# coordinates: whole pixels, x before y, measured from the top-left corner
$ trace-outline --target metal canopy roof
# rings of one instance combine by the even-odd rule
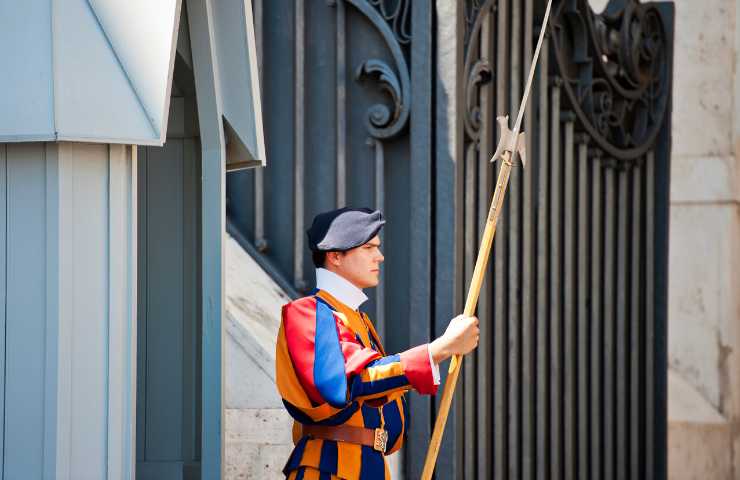
[[[181,0],[26,0],[22,2],[0,2],[0,122],[0,142],[49,141],[76,141],[149,145],[162,145],[166,138],[170,93],[180,17]],[[229,163],[243,166],[264,164],[265,157],[251,0],[222,0],[211,4],[213,19],[209,24],[214,59],[218,59],[214,67]]]
[[[31,0],[22,2],[1,2],[0,7],[0,59],[7,74],[0,77],[0,141],[71,140],[112,143],[162,144],[165,136],[173,55],[180,0],[128,0],[124,2],[113,0]]]

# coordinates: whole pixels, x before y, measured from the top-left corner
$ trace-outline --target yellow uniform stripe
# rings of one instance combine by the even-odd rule
[[[307,442],[306,445],[301,462],[302,465],[312,466],[314,467],[319,465],[320,461],[321,451],[323,444],[323,440],[319,439],[312,439]]]
[[[387,364],[365,368],[360,375],[363,382],[369,382],[394,377],[401,376],[404,374],[401,362],[394,362]]]
[[[344,442],[338,442],[338,463],[337,476],[341,478],[352,479],[359,478],[360,472],[361,446]],[[345,424],[358,427],[365,427],[361,409],[358,409]]]
[[[306,480],[320,480],[320,471],[318,470],[307,468],[304,472],[303,479]]]

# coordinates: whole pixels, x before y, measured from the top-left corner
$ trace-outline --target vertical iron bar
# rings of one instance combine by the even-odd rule
[[[450,314],[462,311],[465,299],[464,254],[464,171],[465,162],[460,160],[465,156],[465,138],[463,125],[465,112],[462,82],[458,83],[459,76],[451,75],[455,80],[455,104],[459,106],[454,117],[454,149],[451,156],[454,172],[454,187],[452,195],[454,199],[453,217],[455,230],[450,238],[453,254],[452,308]],[[454,436],[448,434],[445,438],[450,447],[453,467],[448,470],[456,478],[464,478],[463,466],[464,408],[462,399],[458,398],[452,405],[454,420]],[[456,44],[454,49],[456,71],[461,71],[465,62],[464,47],[464,13],[465,5],[455,2],[455,16]],[[445,227],[444,222],[437,221],[438,232],[437,239],[442,241],[437,245],[444,245],[444,238],[440,233]],[[445,158],[435,169],[438,178],[444,171],[438,167],[446,165]],[[435,334],[441,334],[446,326],[448,319],[444,318],[442,324]],[[446,183],[442,180],[437,182],[440,187],[439,194]],[[439,202],[444,202],[445,197],[439,195],[435,198]],[[446,116],[447,110],[442,110],[446,113],[437,116],[438,120]],[[463,389],[459,384],[457,388],[458,394]],[[442,98],[446,93],[441,93],[437,98]],[[437,296],[443,291],[438,289]],[[443,49],[437,49],[440,55]],[[437,78],[444,78],[440,73]],[[445,444],[443,439],[443,449]]]
[[[494,478],[505,479],[507,474],[508,404],[507,388],[508,370],[508,343],[506,267],[507,249],[507,235],[499,235],[494,242],[494,253],[495,327],[494,366],[494,426],[495,430],[494,443]],[[508,90],[509,30],[508,0],[500,0],[497,9],[497,31],[496,82],[497,116],[505,115],[508,105]],[[499,219],[497,230],[505,232],[508,227],[508,216],[503,206],[503,213]],[[499,162],[498,166],[499,170],[503,162]]]
[[[646,162],[645,197],[645,213],[647,220],[645,230],[645,276],[646,280],[645,291],[644,317],[646,322],[645,343],[646,358],[645,363],[646,380],[645,403],[645,430],[644,445],[649,446],[655,445],[655,425],[657,421],[655,417],[656,395],[655,387],[656,375],[656,363],[655,352],[656,344],[655,305],[654,301],[655,291],[655,271],[654,264],[656,260],[655,249],[656,240],[654,224],[651,220],[655,218],[655,164],[656,160],[654,151],[648,151]],[[655,453],[652,448],[647,448],[645,454],[645,478],[652,478],[656,473],[656,466]]]
[[[385,170],[384,147],[382,142],[376,139],[368,140],[373,144],[375,155],[375,207],[377,210],[384,211],[385,200]],[[385,269],[381,268],[380,273],[379,284],[375,287],[376,319],[375,323],[379,334],[384,343],[386,342],[385,303],[385,294],[384,287]],[[382,229],[379,235],[384,238]]]
[[[562,118],[565,122],[564,147],[564,196],[563,227],[564,231],[563,240],[563,283],[559,286],[564,294],[563,313],[563,356],[564,414],[563,418],[564,432],[564,478],[571,479],[576,478],[576,466],[575,461],[577,457],[576,440],[576,356],[577,342],[575,302],[576,297],[575,268],[575,255],[576,247],[575,243],[576,203],[575,199],[576,185],[574,128],[575,114],[571,112],[563,112]]]
[[[507,286],[509,307],[508,311],[509,333],[509,440],[509,478],[520,478],[521,446],[521,347],[520,294],[520,249],[521,233],[520,229],[521,203],[521,161],[518,161],[512,170],[510,182],[511,186],[508,197],[509,213],[508,282]],[[511,29],[510,38],[515,39],[511,42],[510,73],[510,111],[515,119],[520,107],[522,74],[521,57],[521,0],[511,2]]]
[[[491,452],[493,444],[491,436],[492,432],[492,413],[491,402],[493,350],[492,344],[494,336],[491,320],[493,299],[491,294],[493,262],[489,262],[478,305],[478,315],[482,322],[479,346],[477,350],[478,368],[477,408],[478,412],[477,459],[478,479],[487,480],[491,478],[492,470]],[[481,235],[485,224],[491,197],[492,181],[491,175],[492,165],[489,160],[495,148],[495,141],[494,88],[493,81],[481,86],[480,103],[481,121],[479,167],[479,235]],[[494,53],[493,24],[495,17],[488,11],[480,11],[479,15],[485,15],[481,28],[480,40],[481,58],[492,59]]]
[[[603,264],[604,253],[603,248],[603,178],[602,161],[597,155],[592,162],[591,200],[592,205],[591,226],[591,307],[589,316],[592,328],[591,337],[591,448],[590,452],[591,464],[591,473],[590,478],[603,478],[604,473],[602,465],[603,430],[602,425],[604,421],[603,398],[602,392],[603,378],[602,362],[603,356],[603,335],[605,322],[602,314]]]
[[[536,416],[536,450],[537,480],[546,480],[548,476],[548,467],[550,459],[550,451],[548,447],[549,431],[549,312],[548,280],[549,276],[548,262],[549,258],[549,176],[551,165],[549,154],[549,81],[548,74],[549,40],[547,35],[543,41],[538,92],[539,101],[538,144],[538,161],[532,166],[538,170],[537,240],[537,334],[536,357],[537,397]]]
[[[475,142],[470,142],[466,154],[465,177],[466,181],[465,198],[465,289],[468,292],[472,276],[476,255],[476,248],[478,244],[476,238],[476,178],[478,155]],[[464,472],[465,478],[474,478],[476,461],[475,457],[476,425],[475,397],[476,367],[475,357],[471,356],[463,364],[464,385],[463,392],[465,433],[464,434]]]
[[[336,86],[337,96],[336,100],[337,144],[336,183],[336,200],[338,208],[344,207],[346,203],[346,161],[347,139],[347,108],[346,104],[347,98],[346,75],[346,14],[344,0],[337,0],[336,5],[337,16],[336,21]]]
[[[420,2],[411,10],[410,75],[410,84],[415,86],[409,90],[410,109],[415,113],[409,119],[408,146],[408,179],[405,179],[408,190],[407,195],[413,207],[409,213],[408,242],[411,247],[408,258],[408,281],[414,282],[408,301],[408,313],[411,320],[408,327],[409,341],[415,345],[429,342],[432,331],[431,319],[434,311],[431,306],[433,273],[435,266],[428,261],[433,252],[431,231],[433,224],[432,220],[433,198],[431,187],[434,170],[431,166],[434,152],[432,145],[433,120],[432,107],[433,63],[431,59],[433,48],[433,6],[428,3]],[[411,429],[417,438],[429,438],[431,434],[432,398],[417,396],[412,401],[411,407],[419,421]],[[415,475],[409,472],[409,478]]]
[[[644,460],[643,453],[641,432],[643,423],[642,418],[642,385],[641,381],[643,364],[642,359],[642,322],[641,299],[642,277],[642,264],[641,260],[643,231],[642,215],[644,211],[641,193],[642,187],[642,171],[644,163],[633,166],[632,177],[632,204],[631,271],[631,304],[630,321],[631,337],[630,342],[631,374],[630,436],[629,440],[631,467],[629,477],[635,479],[641,479],[642,475],[640,470]]]
[[[521,378],[522,388],[522,443],[521,447],[522,467],[522,479],[533,480],[534,469],[535,445],[534,416],[535,412],[535,348],[536,336],[534,316],[535,258],[534,243],[535,235],[534,197],[534,169],[539,167],[535,164],[546,160],[541,157],[529,159],[531,163],[523,169],[522,238],[522,372]],[[523,47],[524,71],[528,72],[531,66],[533,50],[533,0],[524,0],[524,38]],[[526,151],[531,155],[532,150],[533,124],[532,100],[531,96],[525,108],[524,126],[526,134]]]
[[[294,284],[299,291],[305,291],[305,281],[303,268],[304,250],[304,173],[305,151],[305,52],[304,48],[305,36],[305,4],[303,0],[297,0],[295,4],[295,82],[294,86],[295,92],[295,146],[294,159],[295,179],[294,190],[295,194],[294,201]]]
[[[550,449],[552,453],[550,465],[552,480],[561,480],[563,473],[563,450],[562,411],[563,394],[562,389],[562,319],[561,315],[562,303],[562,288],[561,279],[562,275],[561,250],[561,197],[562,193],[561,174],[561,133],[560,128],[561,114],[560,109],[561,79],[557,76],[553,82],[551,106],[551,135],[550,220],[551,224],[550,243],[550,310],[551,314],[550,331],[550,342],[551,346],[550,359],[550,373],[551,385],[550,398],[551,426]]]
[[[628,213],[630,209],[630,200],[628,192],[629,171],[623,166],[618,172],[618,192],[617,209],[618,213],[617,242],[617,290],[616,307],[617,313],[616,336],[616,351],[617,355],[615,373],[617,389],[616,394],[616,432],[617,436],[616,455],[616,475],[618,479],[627,478],[628,467],[629,463],[627,443],[628,439],[629,361],[627,353],[627,344],[629,340],[628,327],[628,280],[627,269],[629,260],[628,227]]]
[[[578,212],[577,229],[578,233],[577,252],[577,314],[578,330],[577,334],[578,344],[578,406],[577,410],[578,424],[578,478],[584,479],[589,478],[589,415],[590,409],[589,398],[589,366],[590,362],[589,353],[590,340],[589,323],[589,258],[590,253],[589,236],[590,203],[588,193],[590,178],[590,167],[588,157],[588,138],[584,133],[579,140],[578,151],[578,160],[576,169],[578,178]]]
[[[615,438],[616,434],[615,383],[615,357],[616,287],[616,229],[616,174],[612,159],[611,165],[605,165],[605,174],[604,257],[605,261],[604,270],[604,343],[603,348],[604,408],[602,413],[604,420],[603,432],[604,438],[604,479],[615,480]]]

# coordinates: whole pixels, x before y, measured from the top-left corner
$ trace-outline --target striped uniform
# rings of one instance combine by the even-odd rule
[[[293,436],[295,447],[283,471],[289,479],[390,479],[384,455],[371,447],[343,442],[301,437],[301,424],[342,425],[370,428],[384,428],[388,433],[386,454],[394,452],[402,446],[405,426],[405,392],[412,388],[423,394],[436,394],[427,344],[393,355],[386,355],[374,327],[366,314],[353,310],[323,290],[318,290],[315,295],[302,298],[284,305],[276,349],[276,376],[278,389],[288,411],[294,419]]]

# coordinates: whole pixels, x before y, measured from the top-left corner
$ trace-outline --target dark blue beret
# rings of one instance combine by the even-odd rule
[[[381,211],[373,211],[367,208],[357,208],[345,207],[343,208],[321,213],[316,216],[307,232],[309,247],[312,251],[345,251],[365,244],[377,234],[385,223]]]

